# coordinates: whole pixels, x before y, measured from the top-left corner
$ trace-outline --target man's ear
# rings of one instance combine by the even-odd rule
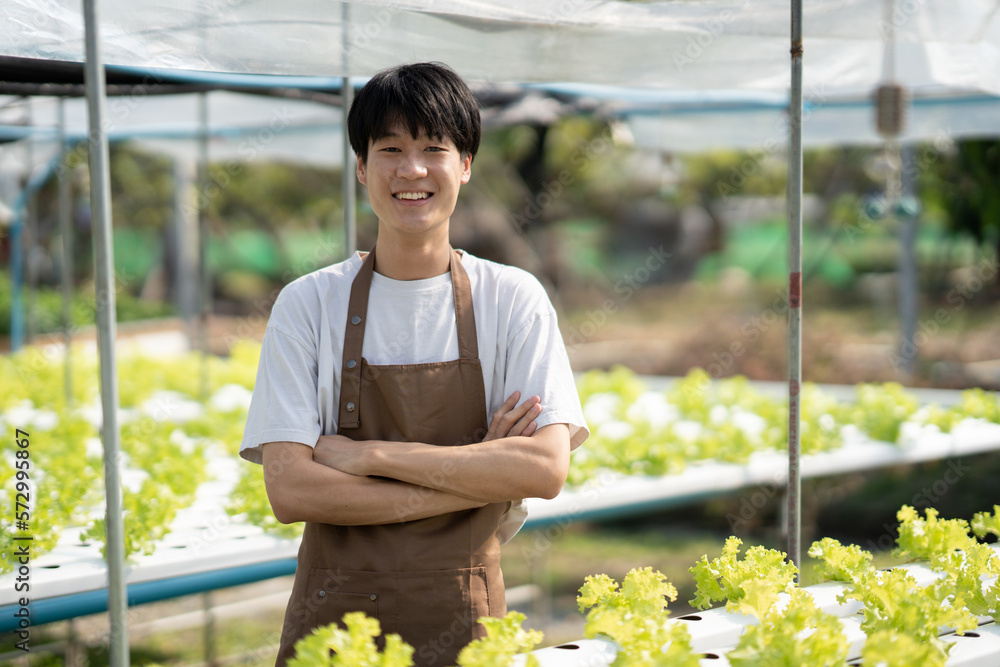
[[[367,186],[365,170],[365,164],[361,155],[357,155],[357,177],[359,182],[363,185]]]
[[[463,169],[461,181],[462,184],[465,184],[469,182],[471,178],[471,168],[472,158],[471,154],[465,154],[462,159],[463,161]]]

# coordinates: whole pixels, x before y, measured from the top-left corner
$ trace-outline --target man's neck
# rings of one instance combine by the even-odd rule
[[[448,240],[447,225],[441,234],[435,234],[433,238],[409,239],[401,239],[393,235],[380,233],[378,238],[375,270],[380,274],[395,280],[421,280],[449,272],[451,247]]]

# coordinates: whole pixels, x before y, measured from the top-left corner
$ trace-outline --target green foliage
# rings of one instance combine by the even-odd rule
[[[727,600],[727,610],[751,613],[761,619],[778,599],[779,593],[788,591],[793,586],[798,570],[794,564],[785,562],[785,553],[759,546],[750,547],[741,562],[739,558],[739,548],[743,541],[731,535],[726,541],[721,556],[711,561],[705,555],[690,570],[694,576],[696,587],[696,594],[690,605],[702,609],[709,607],[713,601]]]
[[[84,526],[83,539],[105,542],[102,464],[98,429],[91,423],[99,401],[96,360],[75,350],[72,356],[73,408],[67,404],[63,387],[64,375],[62,360],[42,349],[30,348],[13,355],[0,356],[0,373],[8,382],[0,383],[0,413],[9,418],[0,421],[3,461],[0,465],[0,497],[14,493],[17,476],[8,463],[13,457],[15,427],[28,431],[32,437],[29,477],[34,484],[31,515],[32,546],[35,557],[55,547],[65,527]],[[123,410],[120,422],[123,470],[135,480],[123,492],[126,556],[152,553],[158,540],[166,535],[177,511],[190,505],[199,485],[207,479],[207,448],[221,443],[228,448],[240,439],[246,414],[242,407],[221,409],[210,406],[198,417],[186,422],[169,401],[143,405],[155,392],[167,389],[179,392],[177,397],[200,406],[198,381],[200,357],[192,354],[180,359],[151,359],[125,355],[118,360],[122,407],[152,410],[152,417]],[[259,351],[258,345],[236,345],[230,359],[209,358],[209,390],[214,393],[229,383],[252,388]],[[0,517],[0,553],[11,553],[13,531],[12,516]],[[12,565],[6,557],[0,559],[0,574],[11,570]],[[18,420],[30,423],[8,423],[12,414]]]
[[[689,463],[706,460],[744,464],[755,452],[784,451],[788,440],[788,402],[774,399],[757,392],[745,377],[739,376],[713,381],[703,369],[694,369],[661,394],[650,393],[633,372],[621,366],[610,372],[590,371],[580,379],[580,394],[593,433],[587,445],[573,456],[568,482],[571,486],[584,484],[605,469],[623,474],[663,475],[681,473]],[[992,393],[974,389],[963,393],[962,403],[947,410],[931,406],[918,410],[918,400],[897,383],[858,385],[856,402],[843,404],[811,383],[802,385],[800,428],[802,453],[811,454],[835,450],[843,444],[842,428],[851,423],[874,440],[897,443],[903,422],[935,425],[947,432],[965,418],[1000,418],[1000,404]]]
[[[905,505],[897,512],[897,518],[900,522],[898,529],[897,546],[893,554],[905,558],[933,560],[939,556],[944,556],[955,550],[963,550],[969,548],[975,541],[968,535],[969,523],[961,519],[938,519],[938,511],[930,507],[926,511],[926,519],[920,517],[919,513],[912,507]]]
[[[4,462],[0,464],[0,496],[10,500],[2,503],[12,511],[0,517],[0,554],[13,554],[15,532],[14,516],[16,483],[30,479],[34,487],[30,494],[30,533],[32,537],[32,554],[36,556],[55,547],[63,530],[69,525],[78,525],[87,519],[89,505],[100,501],[100,461],[87,456],[86,440],[96,435],[95,429],[81,418],[64,414],[51,429],[29,427],[28,467],[14,470],[16,428],[28,426],[2,423],[3,451]],[[12,571],[13,563],[4,556],[0,561],[0,574]]]
[[[409,667],[414,664],[412,660],[413,648],[394,633],[385,636],[385,652],[379,652],[374,640],[381,632],[379,621],[361,612],[350,612],[343,616],[344,629],[334,623],[318,628],[295,643],[295,656],[288,661],[288,667]]]
[[[849,421],[858,425],[860,429],[876,440],[892,443],[897,442],[901,425],[919,409],[919,403],[915,397],[906,393],[905,389],[899,383],[886,383],[881,385],[861,384],[856,387],[857,399],[853,407],[849,408]]]
[[[685,176],[682,197],[684,201],[695,202],[713,200],[725,200],[732,195],[780,195],[784,193],[787,165],[777,156],[761,152],[756,154],[733,151],[714,151],[689,157],[685,161]]]
[[[878,630],[868,636],[862,650],[863,664],[870,664],[882,667],[910,667],[917,665],[933,667],[945,665],[946,656],[942,658],[942,648],[939,644],[926,643],[906,633],[893,630]]]
[[[954,600],[942,596],[942,589],[934,587],[920,587],[909,572],[898,568],[887,571],[872,570],[861,575],[856,583],[841,595],[840,600],[855,599],[864,603],[864,618],[861,627],[867,636],[865,652],[872,643],[871,650],[880,651],[880,647],[874,646],[880,636],[906,635],[923,644],[934,648],[923,662],[907,664],[944,665],[949,648],[939,637],[940,628],[951,627],[960,633],[977,628],[977,621],[967,609],[956,604]]]
[[[670,666],[691,667],[698,665],[697,657],[692,652],[689,633],[684,626],[666,621],[667,600],[674,601],[677,596],[676,588],[666,580],[663,574],[648,567],[641,569],[632,569],[627,573],[620,589],[616,581],[604,574],[587,577],[576,600],[581,613],[586,611],[585,635],[589,638],[602,634],[614,640],[620,647],[613,667],[666,667]]]
[[[457,659],[458,667],[509,667],[515,655],[530,651],[542,641],[543,633],[535,630],[529,631],[523,629],[522,625],[526,617],[521,612],[509,611],[504,618],[483,617],[478,620],[485,628],[487,636],[471,642],[462,649]],[[538,667],[538,660],[533,656],[528,656],[524,667]]]
[[[142,418],[122,428],[121,447],[130,464],[149,475],[142,483],[138,491],[125,490],[123,496],[123,514],[125,529],[125,558],[140,554],[150,554],[155,551],[156,543],[169,533],[176,512],[192,504],[197,487],[207,479],[206,456],[203,445],[186,438],[174,423]],[[106,539],[105,519],[96,519],[83,535],[84,539],[105,543]]]
[[[980,538],[984,538],[989,532],[994,535],[1000,537],[1000,505],[994,505],[992,515],[987,512],[976,513],[971,522],[971,527],[975,535]]]
[[[817,570],[817,576],[822,579],[852,583],[856,581],[862,575],[871,569],[872,554],[855,545],[842,545],[839,541],[832,538],[827,537],[813,543],[807,552],[809,556],[816,559],[822,560],[822,564]]]
[[[25,316],[31,318],[31,328],[36,333],[48,333],[61,331],[63,326],[62,299],[60,290],[40,286],[36,288],[32,310]],[[173,314],[173,308],[170,304],[142,299],[134,296],[127,291],[123,285],[118,285],[116,291],[116,322],[126,322],[167,316]],[[96,304],[93,290],[81,290],[74,291],[71,306],[71,329],[95,325]],[[0,275],[0,335],[9,335],[11,330],[11,313],[12,285],[9,276],[5,273]]]
[[[1000,194],[995,186],[1000,179],[1000,141],[993,139],[973,139],[958,142],[956,152],[943,154],[921,177],[922,195],[943,209],[952,230],[969,234],[979,242],[1000,243]]]
[[[995,423],[1000,423],[1000,394],[976,388],[963,391],[961,400],[954,410],[965,417],[981,419]]]
[[[735,648],[727,653],[728,660],[735,667],[798,667],[802,665],[820,665],[829,666],[844,665],[848,650],[848,644],[838,618],[817,608],[811,596],[802,589],[795,588],[790,591],[788,604],[782,608],[774,608],[758,619],[759,623],[748,627]]]
[[[934,570],[941,573],[945,576],[934,585],[941,599],[953,599],[956,607],[965,607],[975,616],[991,616],[1000,623],[1000,585],[996,578],[1000,573],[1000,558],[994,550],[983,544],[971,544],[962,551],[954,551],[943,554],[935,558],[931,565]],[[984,590],[983,581],[993,577],[993,584]]]
[[[632,370],[622,365],[616,365],[609,371],[591,370],[583,374],[577,382],[577,390],[582,404],[592,396],[600,393],[612,393],[618,395],[624,404],[629,404],[636,400],[645,390],[645,386]]]

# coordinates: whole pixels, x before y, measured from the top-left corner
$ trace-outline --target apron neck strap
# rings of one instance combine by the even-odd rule
[[[463,359],[479,359],[478,344],[470,281],[462,263],[458,251],[452,250],[451,254],[450,265],[459,349],[459,356]]]

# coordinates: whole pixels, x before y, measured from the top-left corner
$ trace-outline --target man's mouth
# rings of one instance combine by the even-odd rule
[[[413,200],[419,200],[429,198],[433,194],[428,192],[401,192],[393,194],[396,199]]]

